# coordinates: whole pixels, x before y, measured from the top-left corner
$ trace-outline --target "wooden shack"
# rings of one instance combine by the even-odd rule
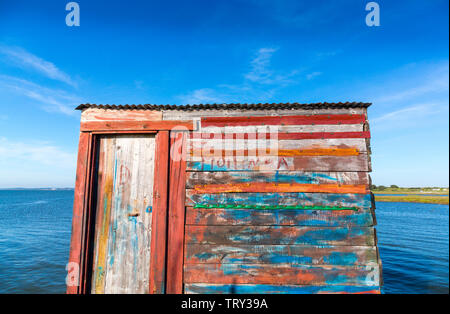
[[[68,293],[379,293],[381,284],[381,262],[379,258],[375,228],[374,200],[370,188],[370,137],[367,109],[370,103],[350,103],[224,104],[172,106],[168,105],[80,105],[77,109],[82,109],[70,255]]]

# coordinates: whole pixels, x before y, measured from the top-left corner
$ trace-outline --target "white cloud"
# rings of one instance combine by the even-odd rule
[[[75,106],[81,103],[82,99],[78,97],[61,90],[47,88],[26,80],[12,76],[0,75],[0,88],[6,88],[10,91],[23,95],[42,104],[44,109],[51,112],[59,112],[68,115],[77,115],[74,110]]]
[[[16,162],[19,160],[28,163],[32,161],[39,165],[49,166],[61,169],[73,169],[76,164],[76,153],[72,152],[67,152],[56,146],[52,145],[47,142],[33,142],[27,143],[12,141],[4,137],[0,137],[0,160],[8,161],[15,160]],[[3,163],[2,164],[7,165],[7,163]]]
[[[15,141],[0,136],[0,188],[3,187],[9,188],[14,187],[70,187],[74,184],[76,164],[76,153],[51,144],[47,142],[29,141],[25,142]]]
[[[378,117],[370,120],[373,124],[377,124],[387,122],[392,122],[400,120],[406,120],[406,121],[410,120],[414,117],[418,118],[422,118],[428,115],[437,114],[444,112],[446,108],[442,104],[432,103],[425,104],[418,104],[410,106],[397,110],[390,112]]]
[[[257,52],[255,56],[250,63],[251,67],[251,71],[244,75],[245,79],[251,82],[262,84],[272,85],[276,85],[287,84],[292,83],[291,77],[295,76],[298,71],[294,70],[289,73],[285,74],[277,73],[271,69],[271,60],[273,55],[279,48],[260,48]]]
[[[198,89],[191,92],[186,95],[182,96],[181,96],[184,100],[185,103],[190,104],[195,104],[216,103],[221,103],[229,96],[225,95],[222,95],[218,94],[218,92],[212,89],[208,88],[204,88],[202,89]]]
[[[220,84],[213,88],[202,88],[194,90],[184,95],[178,96],[182,103],[187,104],[239,102],[267,102],[273,97],[278,89],[285,87],[296,82],[293,78],[298,74],[298,70],[292,70],[288,73],[279,73],[271,68],[271,61],[273,54],[279,49],[275,48],[260,48],[254,57],[250,62],[250,66],[251,70],[243,75],[245,79],[239,84]]]
[[[315,78],[316,77],[320,76],[323,73],[321,72],[317,72],[317,71],[306,75],[307,80],[311,80]]]
[[[407,72],[406,77],[400,80],[396,78],[396,82],[384,82],[384,86],[382,88],[381,96],[377,98],[373,101],[382,104],[400,103],[405,103],[406,101],[415,100],[420,97],[427,97],[439,94],[447,94],[448,99],[449,83],[449,63],[447,61],[437,66],[432,66],[418,73],[414,73],[411,69]]]
[[[63,82],[72,86],[76,88],[76,83],[72,80],[70,76],[59,69],[52,63],[41,58],[19,47],[14,47],[0,46],[0,53],[6,56],[10,61],[14,63],[20,67],[33,70],[49,78]]]

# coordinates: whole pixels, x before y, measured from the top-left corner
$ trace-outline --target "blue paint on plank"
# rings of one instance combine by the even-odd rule
[[[225,285],[203,284],[187,284],[185,287],[185,292],[188,293],[223,294],[228,294],[232,293],[237,294],[306,294],[329,293],[361,293],[371,291],[380,291],[380,286],[345,286],[341,285],[335,286],[306,286],[284,285]]]
[[[288,205],[317,206],[335,206],[348,207],[371,208],[372,204],[370,194],[355,194],[349,193],[345,194],[329,193],[314,193],[292,192],[290,193],[234,193],[212,194],[192,194],[187,201],[188,205],[201,204],[199,205],[222,204],[245,205],[257,205],[266,206],[278,204]]]

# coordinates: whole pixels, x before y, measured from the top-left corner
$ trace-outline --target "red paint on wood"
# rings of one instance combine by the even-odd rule
[[[81,273],[82,246],[83,238],[84,213],[86,200],[85,198],[87,182],[87,174],[89,155],[90,141],[91,135],[86,133],[81,133],[79,140],[77,166],[75,187],[72,224],[71,241],[70,248],[69,263],[74,263],[77,265],[80,272],[77,276],[79,285],[77,286],[67,286],[66,292],[69,294],[81,293],[81,286],[82,282]],[[72,274],[71,271],[77,271],[73,269],[69,269],[69,278]]]
[[[172,121],[166,120],[168,121],[92,121],[82,122],[80,128],[81,131],[131,131],[154,130],[171,130],[176,129],[193,130],[194,128],[193,121]]]
[[[377,271],[378,266],[358,266],[310,265],[278,265],[244,264],[185,264],[185,279],[186,283],[202,283],[225,284],[272,284],[295,285],[368,285],[372,286],[378,284],[378,277],[368,282],[364,279],[369,276],[371,272]]]
[[[94,244],[91,241],[92,224],[95,223],[92,219],[93,214],[92,212],[93,196],[95,168],[95,159],[97,151],[96,139],[95,135],[90,134],[89,138],[88,157],[87,165],[88,165],[86,174],[87,178],[85,200],[86,198],[84,213],[85,218],[84,221],[84,247],[82,247],[84,254],[82,262],[83,269],[82,270],[82,283],[81,293],[88,293],[89,282],[88,282],[91,262],[89,254],[91,251],[91,246]]]
[[[184,236],[185,214],[185,195],[186,173],[186,163],[184,158],[178,158],[181,156],[185,157],[186,153],[186,144],[187,134],[184,132],[171,132],[171,154],[169,176],[169,199],[168,242],[167,265],[167,285],[166,292],[172,294],[181,294],[183,291],[183,271],[184,249]]]
[[[169,156],[169,131],[160,131],[156,136],[155,163],[153,199],[152,213],[153,217],[152,222],[151,249],[150,279],[149,281],[150,285],[149,289],[150,293],[157,294],[161,294],[165,292],[166,237],[167,225],[167,205],[168,199],[167,190],[168,186]]]
[[[276,133],[276,138],[273,133],[202,133],[198,132],[189,134],[191,139],[244,139],[246,140],[250,139],[263,139],[270,140],[268,139],[289,140],[312,139],[335,139],[358,138],[370,138],[370,131],[364,131],[362,132],[315,132],[293,133],[282,132]]]
[[[339,147],[323,148],[320,147],[316,148],[294,149],[262,149],[264,148],[256,149],[241,149],[231,150],[209,149],[192,149],[190,153],[192,156],[215,157],[242,156],[358,156],[360,153],[358,149],[354,148],[337,148]]]
[[[247,117],[206,117],[201,119],[201,127],[215,126],[219,127],[230,126],[268,125],[307,125],[318,124],[322,125],[333,124],[353,124],[364,123],[366,120],[365,115],[361,114],[337,114],[333,115],[318,115],[278,116]]]

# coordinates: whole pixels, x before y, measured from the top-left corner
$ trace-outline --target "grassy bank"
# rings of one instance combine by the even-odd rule
[[[449,189],[447,188],[431,188],[427,187],[423,188],[418,187],[416,188],[391,187],[377,186],[372,186],[371,188],[373,193],[376,194],[412,194],[435,195],[448,195],[449,193]]]
[[[439,204],[448,205],[449,203],[449,197],[438,196],[420,195],[413,195],[401,196],[391,195],[387,196],[383,195],[376,195],[375,193],[375,201],[382,202],[409,202],[418,203]]]

